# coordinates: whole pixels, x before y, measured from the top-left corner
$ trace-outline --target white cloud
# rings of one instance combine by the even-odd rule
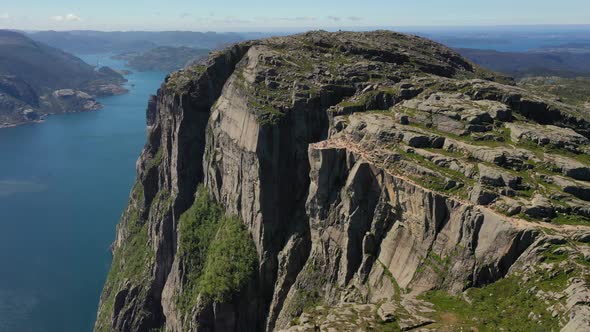
[[[63,16],[59,15],[60,16],[54,16],[49,19],[59,22],[78,22],[83,20],[78,16],[70,13]]]
[[[9,19],[11,18],[9,14],[5,13],[0,13],[0,19]]]
[[[278,19],[281,21],[286,21],[299,22],[312,21],[316,21],[316,19],[315,17],[307,16],[302,16],[300,17],[283,17]]]
[[[362,17],[354,16],[345,17],[333,16],[328,16],[327,19],[335,22],[348,21],[356,22],[364,20],[363,19]]]

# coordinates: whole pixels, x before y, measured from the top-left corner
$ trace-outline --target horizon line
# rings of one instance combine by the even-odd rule
[[[329,31],[339,30],[344,31],[388,30],[403,29],[474,29],[499,28],[508,29],[531,28],[541,28],[545,27],[552,28],[590,28],[590,23],[564,23],[540,23],[538,24],[492,24],[470,25],[410,25],[388,26],[370,26],[320,27],[275,27],[241,28],[237,27],[233,30],[216,30],[212,29],[206,30],[195,30],[179,29],[161,30],[139,29],[116,29],[112,30],[90,29],[30,29],[8,28],[0,28],[0,30],[20,31],[29,33],[48,32],[183,32],[206,33],[227,33],[266,33],[273,32],[278,33],[314,31],[324,30]]]

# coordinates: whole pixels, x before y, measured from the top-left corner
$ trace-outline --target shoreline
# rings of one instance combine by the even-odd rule
[[[41,114],[39,119],[35,120],[13,123],[6,123],[0,124],[0,129],[12,128],[24,125],[36,124],[40,124],[45,122],[46,118],[50,116],[68,114],[73,113],[94,112],[102,110],[104,106],[100,101],[96,100],[100,98],[105,98],[125,95],[130,93],[132,91],[125,85],[129,84],[127,80],[126,82],[120,85],[121,90],[117,90],[120,92],[115,92],[110,94],[100,95],[92,95],[92,99],[96,102],[98,107],[95,109],[86,109],[70,111],[51,113],[47,113]]]

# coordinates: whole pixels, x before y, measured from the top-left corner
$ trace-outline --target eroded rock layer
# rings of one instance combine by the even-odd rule
[[[449,49],[425,39],[384,31],[364,33],[320,32],[241,43],[211,55],[205,63],[171,74],[148,106],[148,141],[138,162],[138,178],[113,244],[114,261],[102,295],[95,331],[224,331],[409,330],[418,328],[436,330],[521,328],[575,331],[589,327],[588,292],[590,221],[590,128],[587,111],[513,85],[510,80],[476,67]],[[227,220],[240,220],[253,246],[247,245],[239,228]],[[258,262],[252,266],[248,247]]]

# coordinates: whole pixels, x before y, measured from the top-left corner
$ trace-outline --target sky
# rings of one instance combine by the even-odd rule
[[[32,30],[146,30],[235,31],[258,31],[314,29],[337,29],[418,26],[486,26],[505,25],[590,24],[590,0],[353,0],[292,0],[288,1],[232,0],[65,0],[0,0],[0,28]]]

